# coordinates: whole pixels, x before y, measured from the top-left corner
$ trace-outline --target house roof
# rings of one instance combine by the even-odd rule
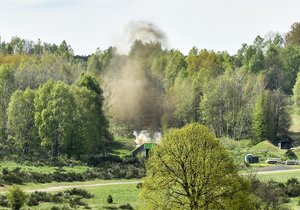
[[[149,150],[150,149],[155,145],[157,144],[155,143],[145,143],[136,148],[131,152],[134,154],[136,154],[144,150]]]

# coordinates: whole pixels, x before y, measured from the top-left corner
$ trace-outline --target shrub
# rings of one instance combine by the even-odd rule
[[[8,207],[9,205],[8,201],[6,196],[0,194],[0,206],[4,207]]]
[[[119,209],[132,210],[133,210],[133,207],[128,203],[129,204],[119,206]]]
[[[60,208],[61,207],[55,206],[53,206],[49,209],[52,210],[70,210],[70,208],[68,206],[64,206]]]
[[[22,184],[24,180],[23,180],[26,175],[24,172],[22,172],[20,167],[17,167],[10,171],[6,168],[4,168],[2,169],[2,173],[3,177],[2,178],[5,183],[12,184]]]
[[[111,195],[109,195],[107,199],[107,203],[109,204],[113,203],[113,199]]]
[[[15,186],[14,187],[10,189],[7,195],[7,196],[9,203],[13,210],[19,210],[25,203],[27,199],[27,196],[25,192],[20,189],[22,188]]]
[[[81,197],[77,197],[73,198],[70,198],[69,203],[70,207],[73,208],[78,208],[80,206],[88,206],[87,203],[86,203],[81,200]]]
[[[28,200],[27,204],[30,206],[35,206],[39,205],[39,202],[51,202],[53,201],[52,197],[53,197],[50,193],[35,191],[36,192],[31,193]]]
[[[284,184],[273,181],[272,180],[265,183],[260,181],[256,179],[252,179],[252,187],[253,193],[261,199],[264,204],[266,208],[275,209],[277,209],[279,205],[290,201],[290,200],[286,193],[286,188]]]
[[[81,196],[81,197],[89,199],[89,198],[93,198],[94,196],[86,190],[82,189],[74,188],[73,189],[65,191],[65,194],[67,194],[71,196],[74,195]]]
[[[300,185],[299,181],[295,178],[290,178],[292,179],[288,179],[286,185],[286,194],[290,197],[295,197],[300,196]]]
[[[137,184],[136,187],[137,188],[139,189],[142,188],[143,184],[143,182],[142,184],[141,182]]]
[[[293,152],[295,151],[293,151],[289,149],[289,150],[286,151],[285,156],[290,159],[298,159],[297,155]]]

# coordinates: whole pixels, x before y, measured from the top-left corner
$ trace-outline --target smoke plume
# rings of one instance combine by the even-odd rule
[[[144,42],[144,43],[157,42],[161,43],[164,48],[167,48],[167,39],[165,33],[161,30],[154,24],[149,22],[141,21],[137,21],[139,22],[130,22],[127,26],[125,30],[128,37],[128,41],[131,45],[135,40],[140,40]]]
[[[150,57],[157,56],[158,52],[163,52],[162,47],[166,42],[166,38],[163,32],[157,28],[154,24],[145,22],[136,22],[128,25],[126,32],[130,37],[129,39],[132,45],[129,55],[118,55],[113,59],[105,76],[105,80],[110,94],[110,107],[111,114],[115,117],[118,122],[122,122],[127,125],[132,125],[134,129],[142,130],[145,129],[157,129],[160,125],[164,101],[163,100],[163,91],[160,84],[151,73]],[[138,42],[134,40],[141,40]]]

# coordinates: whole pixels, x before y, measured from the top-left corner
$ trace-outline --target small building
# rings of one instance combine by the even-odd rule
[[[259,161],[259,157],[258,156],[254,156],[251,154],[247,154],[245,157],[245,162],[248,163],[258,163]]]
[[[156,143],[145,143],[141,145],[132,151],[132,155],[135,156],[148,158],[149,156],[149,152],[154,145],[156,145]]]
[[[281,138],[281,139],[278,144],[279,149],[291,149],[292,147],[293,139],[288,136],[284,136],[282,137]]]
[[[292,142],[290,141],[280,141],[278,144],[279,149],[291,149],[292,147]]]

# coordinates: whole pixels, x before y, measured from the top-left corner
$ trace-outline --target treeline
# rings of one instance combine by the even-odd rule
[[[111,50],[92,55],[89,60],[90,71],[107,78],[106,82],[110,84],[110,80],[116,74],[120,76],[118,82],[113,84],[122,86],[122,79],[126,78],[123,74],[131,74],[130,84],[126,83],[127,86],[141,82],[145,85],[136,85],[135,97],[140,102],[132,107],[142,107],[140,111],[134,108],[132,116],[130,114],[132,110],[128,109],[131,104],[118,108],[124,111],[127,115],[119,111],[113,115],[114,119],[135,129],[142,129],[146,128],[159,129],[174,127],[180,127],[191,122],[202,122],[211,128],[217,136],[227,136],[234,139],[251,138],[256,142],[267,139],[275,143],[282,137],[286,135],[291,121],[290,117],[293,93],[296,80],[300,65],[299,31],[300,23],[295,23],[285,37],[275,33],[264,39],[258,36],[251,45],[244,44],[236,55],[231,55],[226,52],[216,52],[194,48],[186,55],[175,49],[168,50],[162,49],[160,43],[145,43],[136,40],[127,56],[117,54]],[[130,91],[124,92],[120,95],[126,95],[121,101],[131,100]],[[104,58],[110,58],[109,66]],[[108,73],[114,71],[114,75]],[[295,94],[294,99],[298,98]]]
[[[78,158],[85,154],[98,154],[103,148],[104,142],[113,139],[108,130],[108,121],[104,115],[103,109],[103,92],[97,79],[85,71],[86,66],[85,57],[74,57],[71,49],[64,41],[60,46],[45,44],[42,46],[40,42],[34,44],[33,42],[22,40],[14,37],[10,43],[1,42],[0,65],[0,91],[1,99],[0,104],[1,108],[0,113],[0,151],[1,156],[12,153],[22,153],[26,155],[35,155],[41,157],[65,155]]]
[[[105,141],[112,138],[108,130],[117,135],[131,135],[133,130],[149,129],[162,130],[172,127],[180,127],[191,122],[199,122],[205,124],[213,130],[217,136],[227,136],[234,139],[252,138],[255,142],[266,139],[275,143],[282,136],[286,135],[290,124],[291,98],[293,98],[297,109],[300,99],[300,78],[296,80],[300,65],[300,24],[295,22],[285,37],[276,34],[264,39],[258,36],[251,45],[244,44],[235,56],[225,52],[216,52],[208,50],[199,50],[194,46],[186,56],[176,49],[163,49],[161,43],[156,42],[146,43],[136,39],[127,55],[119,54],[116,48],[111,47],[103,51],[99,50],[89,56],[75,56],[70,46],[64,41],[59,45],[29,41],[15,37],[9,42],[0,42],[0,151],[12,150],[27,153],[45,154],[56,156],[63,154],[79,158],[85,154],[101,153]]]

